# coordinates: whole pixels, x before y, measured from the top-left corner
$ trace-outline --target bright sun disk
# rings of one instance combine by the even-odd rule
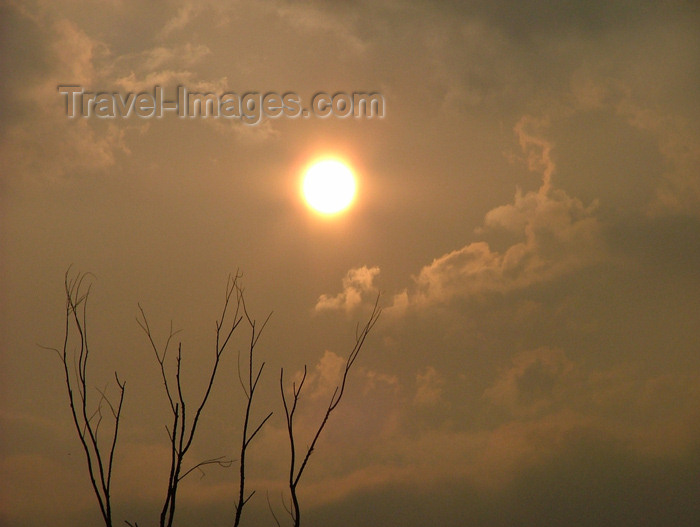
[[[303,185],[303,194],[306,201],[311,208],[323,214],[335,214],[348,208],[354,199],[356,191],[356,182],[352,170],[343,162],[333,159],[326,159],[314,163],[308,168],[304,176]]]

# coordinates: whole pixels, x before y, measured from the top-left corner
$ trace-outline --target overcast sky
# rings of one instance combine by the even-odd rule
[[[9,527],[100,525],[101,520],[71,417],[59,359],[41,346],[60,347],[64,340],[64,273],[90,272],[89,336],[92,347],[89,394],[96,405],[100,389],[115,397],[114,370],[127,384],[113,479],[114,519],[155,526],[164,497],[169,458],[166,428],[171,422],[156,360],[136,319],[140,302],[158,342],[166,340],[171,321],[182,343],[186,395],[198,399],[213,360],[215,330],[229,274],[240,270],[249,311],[260,321],[273,312],[256,352],[266,364],[253,412],[256,418],[275,412],[251,448],[247,488],[258,491],[244,512],[243,525],[274,525],[265,495],[282,521],[289,453],[278,384],[280,367],[291,380],[306,364],[310,375],[300,405],[300,445],[306,444],[354,341],[356,323],[364,323],[379,292],[383,312],[350,374],[348,391],[321,438],[298,490],[305,526],[687,526],[700,524],[700,11],[697,1],[497,1],[235,2],[64,1],[2,1],[0,20],[0,183],[1,209],[0,524]],[[296,92],[306,103],[316,92],[379,92],[385,99],[385,118],[266,118],[252,126],[235,119],[68,118],[59,85],[124,94],[162,87],[172,99],[178,84],[199,92]],[[244,400],[236,372],[236,353],[246,349],[248,332],[242,325],[226,355],[188,461],[237,455]],[[176,526],[231,525],[238,475],[235,467],[191,475],[182,483]],[[313,159],[330,154],[346,159],[357,175],[358,197],[349,210],[330,219],[311,212],[299,194],[301,171]]]

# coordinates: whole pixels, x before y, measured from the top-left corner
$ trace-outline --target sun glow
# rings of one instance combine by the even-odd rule
[[[321,214],[330,215],[336,214],[348,208],[354,199],[356,192],[356,181],[352,170],[344,163],[336,159],[325,159],[315,162],[309,166],[304,175],[302,190],[304,198],[310,207]]]

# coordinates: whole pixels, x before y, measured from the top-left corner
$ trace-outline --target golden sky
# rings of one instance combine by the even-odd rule
[[[241,270],[248,308],[260,321],[273,312],[256,352],[265,367],[254,415],[275,412],[252,446],[248,486],[257,492],[244,513],[243,525],[273,525],[265,495],[286,521],[281,503],[289,455],[278,383],[280,367],[291,379],[308,366],[309,377],[300,433],[310,431],[337,380],[338,368],[353,346],[356,323],[364,323],[379,292],[383,311],[351,373],[347,392],[319,443],[299,489],[305,526],[688,526],[700,523],[700,145],[700,8],[694,1],[463,1],[288,2],[283,0],[174,2],[5,1],[0,8],[0,233],[1,237],[0,524],[9,527],[100,525],[100,517],[71,418],[59,360],[40,346],[62,346],[65,272],[90,272],[91,386],[115,395],[114,370],[128,383],[112,484],[116,524],[155,525],[166,488],[169,412],[155,360],[136,318],[142,305],[155,334],[165,340],[171,320],[182,342],[186,389],[196,399],[213,359],[214,332],[229,274]],[[385,102],[383,118],[264,116],[254,124],[223,118],[68,117],[59,85],[112,94],[151,93],[157,85],[173,100],[179,85],[199,93],[296,93],[306,106],[315,93],[380,93]],[[236,354],[247,345],[244,330],[227,353],[193,448],[192,460],[237,455],[243,398],[236,372]],[[237,486],[236,470],[211,467],[183,482],[176,521],[180,527],[230,525]],[[299,192],[303,169],[316,158],[343,159],[354,171],[358,192],[351,208],[333,217],[313,213]]]

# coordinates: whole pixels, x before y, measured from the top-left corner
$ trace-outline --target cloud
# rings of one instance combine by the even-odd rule
[[[645,27],[644,37],[619,42],[620,47],[607,60],[581,66],[571,76],[571,86],[574,112],[605,111],[624,119],[630,126],[651,138],[653,147],[663,158],[664,166],[654,173],[654,195],[646,205],[646,213],[652,216],[673,215],[679,214],[696,216],[700,215],[700,180],[697,176],[697,167],[700,163],[700,134],[696,125],[699,116],[697,105],[690,98],[697,83],[697,72],[695,66],[700,56],[698,34],[691,19],[683,20],[672,18],[663,23]],[[640,152],[640,157],[646,157],[647,152]],[[629,192],[637,191],[634,187],[630,187]],[[630,181],[636,183],[633,176]]]
[[[332,351],[326,350],[316,364],[311,368],[307,368],[307,375],[304,382],[303,397],[310,400],[315,411],[328,404],[336,389],[342,383],[344,371],[347,361],[346,357],[341,356]],[[350,374],[352,378],[349,383],[359,387],[359,391],[363,397],[374,396],[381,393],[389,397],[397,395],[401,390],[400,382],[396,376],[364,368],[360,368]],[[437,373],[433,369],[433,373],[427,372],[428,377],[423,380],[419,374],[419,383],[427,381],[431,384],[438,384]],[[298,386],[303,376],[303,371],[297,371],[293,377],[293,382]]]
[[[357,15],[346,13],[339,15],[330,10],[322,10],[312,5],[305,3],[298,3],[290,4],[286,2],[279,2],[273,7],[275,15],[299,32],[320,33],[325,37],[330,36],[343,42],[347,50],[360,54],[366,50],[367,46],[353,31],[353,23],[357,20]]]
[[[433,406],[440,401],[443,393],[443,389],[444,381],[440,375],[434,367],[429,366],[416,375],[416,392],[413,399],[413,403],[418,406]]]
[[[176,86],[181,84],[187,87],[190,92],[208,92],[220,95],[228,90],[228,81],[227,77],[211,80],[206,80],[198,79],[195,72],[183,69],[164,69],[156,71],[151,71],[143,70],[139,68],[138,73],[131,71],[126,75],[119,77],[114,80],[115,85],[119,87],[126,92],[139,92],[141,91],[152,92],[154,86],[169,87]]]
[[[700,136],[694,128],[685,118],[677,116],[663,116],[655,111],[638,106],[625,99],[618,107],[618,111],[627,116],[631,124],[639,129],[652,132],[657,138],[659,151],[666,160],[667,168],[661,175],[654,201],[649,204],[649,213],[653,216],[668,214],[687,214],[700,216],[700,178],[698,178],[698,168],[700,164]]]
[[[556,349],[541,348],[519,354],[513,358],[512,367],[503,372],[493,385],[484,392],[484,397],[492,403],[507,409],[514,414],[532,414],[550,409],[557,395],[572,378],[575,368],[574,363],[567,358],[563,351]]]
[[[167,21],[161,30],[158,35],[160,39],[164,39],[170,36],[174,32],[184,29],[198,12],[196,5],[192,3],[186,3],[180,7],[175,15]]]
[[[597,206],[595,202],[587,206],[564,191],[553,187],[552,178],[555,168],[551,155],[553,144],[529,129],[543,124],[525,117],[515,128],[529,169],[542,174],[542,183],[538,190],[524,192],[518,188],[513,203],[496,207],[485,215],[484,225],[476,231],[486,235],[506,234],[517,239],[503,250],[495,250],[488,241],[473,242],[437,258],[430,264],[422,268],[415,280],[414,288],[405,290],[394,297],[392,312],[403,312],[410,306],[423,306],[448,302],[457,298],[466,298],[490,292],[504,293],[552,280],[599,260],[602,256],[601,227],[594,214]]]
[[[116,88],[129,92],[151,91],[156,85],[171,89],[180,84],[185,85],[190,91],[212,92],[218,94],[228,91],[228,78],[225,76],[218,79],[200,79],[196,71],[196,67],[205,57],[213,54],[212,50],[206,45],[189,42],[179,43],[171,45],[162,45],[118,56],[114,61],[113,82]]]
[[[13,13],[24,27],[19,43],[12,50],[10,60],[21,61],[24,47],[39,47],[51,65],[32,78],[25,78],[23,71],[13,80],[9,91],[11,110],[21,116],[21,121],[9,120],[2,125],[3,139],[0,143],[0,156],[4,159],[7,172],[22,178],[36,177],[49,180],[80,172],[101,170],[114,165],[117,152],[129,153],[124,138],[124,130],[113,123],[96,123],[83,119],[69,120],[63,111],[64,105],[56,86],[70,83],[88,87],[99,83],[109,61],[109,49],[105,44],[91,37],[72,22],[63,18],[50,22],[43,16],[19,12]],[[45,39],[37,42],[21,42],[34,32],[40,32]]]
[[[633,368],[586,370],[584,364],[574,360],[561,350],[543,347],[518,353],[482,394],[490,420],[481,423],[471,415],[453,415],[451,424],[429,428],[415,427],[413,406],[405,402],[426,399],[431,404],[443,383],[438,373],[430,366],[418,372],[416,389],[407,400],[396,396],[384,414],[399,425],[385,430],[380,437],[366,432],[360,400],[348,400],[350,422],[334,423],[342,427],[342,432],[329,441],[320,455],[327,464],[335,464],[335,470],[327,469],[320,479],[306,481],[316,504],[338,500],[358,492],[386,489],[396,484],[444,486],[459,480],[479,491],[505,492],[531,471],[566,469],[560,462],[573,445],[592,448],[603,443],[614,446],[621,455],[648,460],[669,460],[691,455],[697,443],[698,431],[695,418],[698,414],[696,374],[656,374],[649,376]],[[332,454],[340,448],[346,451],[342,462]],[[375,392],[372,403],[383,404]],[[343,449],[338,437],[348,440]],[[665,415],[672,406],[673,419]],[[461,419],[469,422],[454,426]],[[641,414],[646,416],[642,421],[636,420]]]
[[[53,29],[55,36],[55,40],[52,46],[53,54],[59,65],[61,74],[66,76],[65,81],[89,87],[94,81],[97,75],[94,61],[98,54],[106,52],[106,46],[98,41],[91,38],[71,21],[62,18],[53,24]]]
[[[375,266],[370,268],[363,266],[348,271],[342,281],[343,291],[334,296],[323,294],[319,297],[315,307],[315,311],[332,310],[343,310],[349,312],[358,307],[369,294],[375,294],[377,290],[374,284],[374,279],[380,274],[380,268]]]
[[[7,115],[0,124],[3,139],[0,143],[0,152],[8,174],[17,174],[17,179],[60,180],[70,176],[107,170],[114,166],[119,155],[131,153],[128,130],[147,129],[151,123],[143,120],[113,121],[90,119],[69,119],[65,113],[64,96],[56,92],[59,85],[78,85],[89,91],[120,91],[130,92],[151,91],[156,84],[172,90],[174,85],[185,84],[192,91],[220,93],[228,91],[228,77],[202,78],[197,69],[203,58],[213,53],[207,45],[187,41],[140,48],[134,52],[115,54],[109,44],[88,33],[84,27],[67,18],[51,15],[48,8],[40,6],[33,9],[10,5],[8,16],[12,17],[14,37],[18,42],[8,53],[7,61],[14,73],[5,83],[10,101],[3,110]],[[250,141],[259,141],[275,135],[272,126],[242,127],[238,121],[223,123],[210,119],[205,122],[223,133],[232,133]],[[166,26],[172,31],[184,25],[193,16],[194,10],[185,6]],[[43,68],[31,69],[24,66],[27,54],[41,56],[45,64]]]
[[[304,492],[311,494],[305,501],[320,503],[335,500],[356,490],[388,481],[385,468],[366,456],[376,458],[376,449],[392,441],[400,432],[399,414],[406,405],[399,377],[375,370],[359,367],[352,370],[341,402],[328,421],[312,458],[313,469],[305,475]],[[346,359],[327,349],[317,363],[309,367],[296,409],[294,427],[296,440],[299,445],[308,445],[318,430],[333,395],[341,382]],[[289,463],[279,454],[289,450],[288,433],[284,424],[273,422],[262,433],[259,448],[265,465],[270,466]],[[291,392],[292,381],[298,389],[304,371],[297,371],[284,385]],[[275,479],[278,475],[276,470],[267,476]],[[363,473],[371,479],[361,478]]]
[[[164,65],[175,63],[190,66],[195,64],[204,57],[212,53],[210,49],[206,46],[201,44],[197,45],[187,42],[187,43],[171,47],[161,46],[149,49],[139,54],[143,63],[144,70],[151,71],[161,67]]]
[[[351,387],[326,431],[314,465],[304,486],[310,508],[339,501],[366,491],[382,491],[394,485],[445,487],[458,480],[479,492],[506,492],[532,471],[566,470],[560,462],[573,445],[594,447],[603,443],[615,446],[622,455],[649,460],[684,459],[698,443],[699,385],[697,372],[662,373],[645,371],[631,363],[596,369],[560,348],[544,346],[522,351],[504,360],[502,369],[491,376],[483,389],[465,389],[463,377],[441,372],[431,365],[398,376],[360,368],[352,372]],[[311,434],[338,379],[344,358],[328,350],[309,371],[307,391],[300,404],[299,424],[300,438]],[[265,451],[280,451],[285,443],[283,430],[272,427],[265,440]],[[426,411],[437,417],[428,427],[422,418]],[[436,405],[449,404],[449,412],[436,412]],[[457,404],[458,398],[465,399],[464,405]]]
[[[552,457],[535,466],[523,470],[506,486],[485,491],[466,478],[456,477],[440,482],[423,481],[415,487],[395,476],[390,484],[363,489],[342,501],[309,512],[307,518],[314,524],[347,527],[355,525],[358,510],[371,510],[372,514],[363,523],[369,527],[391,524],[412,525],[438,524],[449,527],[462,526],[469,519],[476,525],[534,525],[549,527],[565,525],[667,525],[671,517],[674,524],[683,527],[696,525],[700,512],[696,502],[697,475],[699,467],[697,452],[690,456],[660,460],[626,451],[620,443],[602,434],[592,431],[580,435],[572,434],[565,438]]]
[[[638,367],[630,363],[606,369],[586,369],[582,362],[574,360],[561,349],[542,347],[514,354],[509,364],[483,392],[482,398],[491,405],[491,412],[505,411],[498,418],[504,423],[529,422],[536,426],[548,423],[564,432],[573,432],[579,426],[598,429],[624,442],[634,451],[657,456],[686,451],[696,442],[699,430],[695,424],[700,407],[698,403],[698,375],[694,373],[645,373]]]
[[[336,388],[342,380],[342,375],[344,367],[346,363],[346,359],[330,351],[326,350],[319,362],[315,367],[314,374],[315,379],[309,381],[316,385],[311,393],[311,398],[314,399],[321,397],[327,398],[332,396]]]

